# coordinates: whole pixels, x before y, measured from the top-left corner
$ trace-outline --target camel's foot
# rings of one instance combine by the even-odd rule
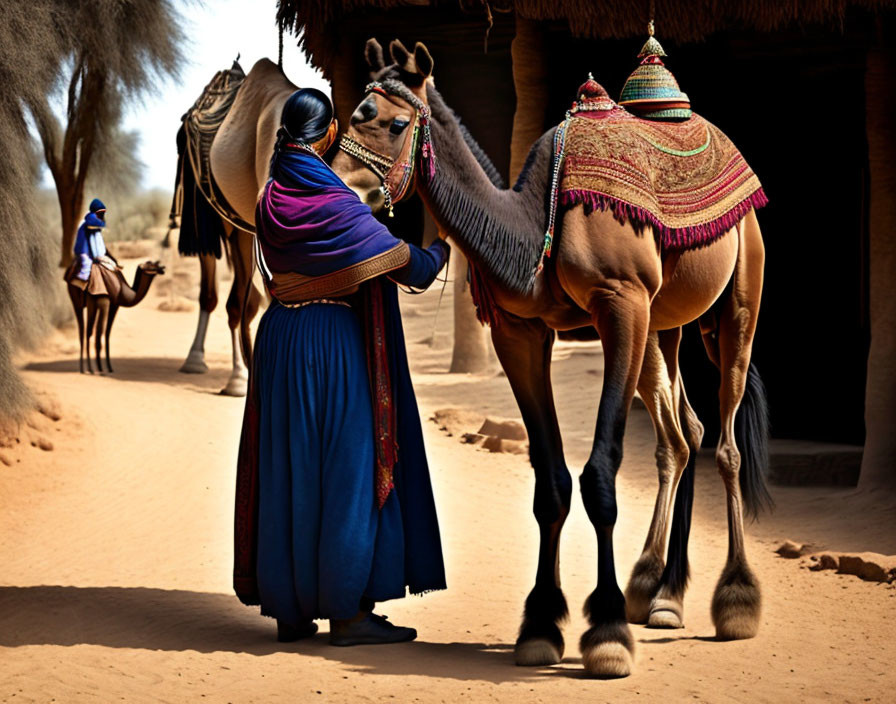
[[[651,611],[653,598],[657,594],[664,567],[663,561],[652,552],[645,552],[634,565],[625,594],[625,601],[626,617],[629,622],[642,624],[647,622]]]
[[[220,391],[221,395],[240,397],[246,397],[248,386],[248,373],[244,370],[238,370],[233,373],[228,381],[227,385]]]
[[[546,666],[559,663],[564,654],[564,640],[558,624],[564,622],[568,615],[568,610],[565,598],[560,588],[553,585],[541,585],[537,584],[527,597],[524,610],[524,617],[515,648],[515,663],[520,666]]]
[[[188,373],[199,374],[208,372],[208,367],[204,361],[204,353],[200,351],[195,351],[191,350],[179,371],[183,373]]]
[[[684,627],[683,618],[683,597],[670,594],[665,588],[661,588],[651,604],[650,613],[647,622],[647,627],[654,628],[675,629]]]
[[[620,621],[592,627],[583,634],[580,644],[584,669],[589,675],[601,678],[611,678],[624,677],[631,674],[633,664],[634,642],[628,623]]]
[[[545,638],[536,638],[517,642],[514,651],[516,665],[532,667],[553,665],[559,663],[563,656],[563,650],[562,637],[560,644]]]
[[[761,611],[761,598],[760,587],[757,579],[746,563],[736,562],[727,564],[716,587],[711,606],[711,616],[716,629],[716,637],[721,640],[730,640],[751,638],[755,636],[758,630]]]

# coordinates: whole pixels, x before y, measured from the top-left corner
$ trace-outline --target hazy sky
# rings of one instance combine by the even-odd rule
[[[193,2],[180,3],[175,1],[185,19],[184,25],[189,42],[183,49],[189,63],[183,68],[179,80],[161,83],[157,92],[146,95],[142,103],[133,105],[125,117],[125,129],[137,131],[140,136],[138,157],[145,165],[142,184],[147,188],[161,187],[169,190],[173,185],[176,166],[175,138],[181,116],[193,103],[215,72],[229,66],[239,52],[241,66],[247,72],[258,59],[265,57],[277,61],[278,34],[275,22],[275,0],[207,0],[201,4]],[[293,35],[285,34],[284,39],[284,71],[296,85],[317,87],[329,91],[329,87],[319,74],[307,65]]]

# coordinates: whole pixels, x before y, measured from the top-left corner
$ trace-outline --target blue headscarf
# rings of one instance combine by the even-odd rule
[[[84,221],[80,227],[77,234],[74,250],[75,255],[85,254],[93,258],[106,255],[106,248],[100,230],[107,225],[95,212],[89,212],[85,217]]]

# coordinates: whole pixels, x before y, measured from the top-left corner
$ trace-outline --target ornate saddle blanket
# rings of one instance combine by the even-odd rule
[[[244,222],[229,205],[221,194],[213,179],[209,159],[210,150],[217,132],[226,118],[245,77],[245,73],[236,60],[231,68],[217,72],[200,96],[183,117],[183,121],[186,137],[186,150],[195,180],[196,187],[220,215],[238,227],[254,232],[254,225]]]
[[[587,213],[594,209],[611,210],[619,219],[654,227],[664,248],[689,249],[708,244],[730,229],[751,209],[766,205],[767,199],[757,177],[732,142],[716,127],[696,114],[684,122],[671,123],[641,119],[615,105],[610,109],[571,116],[558,130],[563,163],[558,186],[559,205],[584,204]]]

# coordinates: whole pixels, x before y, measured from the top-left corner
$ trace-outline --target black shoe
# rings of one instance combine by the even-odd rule
[[[318,630],[317,624],[310,620],[296,625],[292,625],[277,619],[277,629],[278,633],[277,640],[280,642],[293,642],[303,638],[312,637]]]
[[[360,621],[344,624],[335,631],[331,629],[330,638],[330,644],[336,646],[346,646],[370,644],[383,644],[405,642],[413,640],[417,637],[416,629],[397,626],[389,623],[386,617],[370,613]]]

